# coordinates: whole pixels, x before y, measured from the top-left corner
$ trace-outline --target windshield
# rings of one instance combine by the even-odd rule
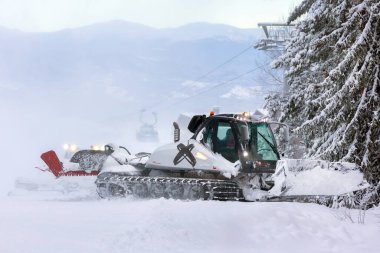
[[[249,138],[247,146],[247,151],[251,153],[254,158],[260,160],[272,160],[274,161],[279,159],[276,143],[272,132],[270,126],[266,123],[258,123],[246,122],[248,123],[239,122],[238,125],[248,125]]]

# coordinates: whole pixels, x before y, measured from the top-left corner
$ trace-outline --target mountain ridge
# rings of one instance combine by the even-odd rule
[[[241,29],[221,24],[198,23],[181,26],[177,28],[157,29],[124,21],[114,21],[78,28],[46,33],[27,33],[0,28],[0,51],[0,90],[4,90],[18,98],[22,92],[26,98],[30,93],[46,98],[51,95],[65,97],[69,100],[81,101],[81,94],[96,100],[131,102],[145,104],[139,97],[144,97],[148,101],[164,95],[174,98],[173,92],[182,88],[185,82],[198,81],[211,85],[225,81],[255,67],[265,57],[264,53],[253,48],[200,80],[198,78],[235,55],[252,46],[260,37],[260,30]],[[230,85],[250,86],[255,85],[258,72],[247,77],[241,78]],[[216,90],[217,94],[216,99],[229,91],[221,88]],[[186,90],[187,93],[198,92],[194,90]],[[210,103],[206,100],[201,103]]]

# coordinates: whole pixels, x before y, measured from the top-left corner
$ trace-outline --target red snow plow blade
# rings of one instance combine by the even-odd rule
[[[47,152],[46,152],[41,155],[41,159],[46,163],[49,169],[57,178],[61,176],[95,176],[99,174],[99,169],[87,169],[89,168],[83,169],[83,168],[79,162],[78,166],[74,166],[75,168],[73,169],[69,168],[65,168],[64,165],[59,159],[56,153],[52,150],[51,150]],[[71,164],[75,164],[70,160]],[[100,166],[96,166],[94,167],[98,167]]]

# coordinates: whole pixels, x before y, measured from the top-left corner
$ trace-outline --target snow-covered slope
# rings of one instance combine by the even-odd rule
[[[0,252],[15,253],[51,253],[87,252],[91,253],[104,252],[228,252],[275,252],[310,253],[335,252],[354,253],[361,252],[374,253],[379,251],[380,243],[378,236],[380,231],[379,220],[380,209],[367,211],[364,224],[358,224],[358,219],[364,216],[357,211],[342,209],[335,210],[312,204],[282,203],[255,203],[204,201],[187,202],[161,199],[144,201],[138,201],[130,199],[116,200],[102,200],[72,201],[59,199],[44,201],[23,197],[1,198],[0,219]]]

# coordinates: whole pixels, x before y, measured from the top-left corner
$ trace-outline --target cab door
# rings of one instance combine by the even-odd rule
[[[204,125],[204,126],[198,133],[195,139],[206,147],[206,148],[214,153],[222,155],[225,159],[233,163],[239,160],[238,153],[236,137],[232,126],[229,121],[225,120],[211,120]]]
[[[224,158],[232,163],[235,163],[238,159],[239,161],[238,150],[238,144],[237,137],[235,133],[234,129],[229,121],[219,121],[215,123],[214,142],[213,151],[222,155]]]

